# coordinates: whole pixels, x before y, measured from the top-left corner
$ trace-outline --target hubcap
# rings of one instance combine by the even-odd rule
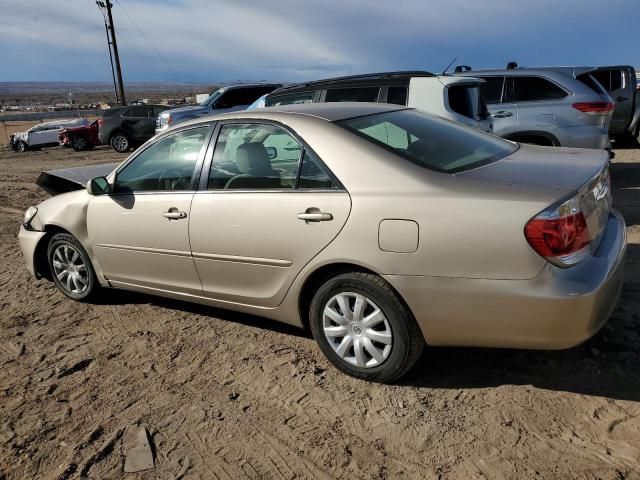
[[[113,141],[113,145],[115,149],[120,150],[126,150],[128,147],[128,141],[126,137],[118,135],[119,136],[114,137]]]
[[[326,338],[333,349],[342,360],[350,364],[363,368],[371,368],[379,365],[387,359],[391,351],[392,345],[392,332],[388,320],[380,308],[372,301],[362,294],[351,292],[344,292],[336,295],[327,302],[323,311],[323,330]]]
[[[59,245],[54,251],[53,256],[53,265],[54,273],[64,289],[70,293],[79,294],[83,293],[88,288],[88,272],[87,267],[77,249],[70,245]]]

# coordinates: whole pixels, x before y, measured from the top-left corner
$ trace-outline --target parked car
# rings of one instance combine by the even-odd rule
[[[98,137],[98,128],[99,119],[98,119],[88,124],[79,126],[65,128],[59,132],[58,136],[60,145],[73,148],[76,151],[89,150],[96,146],[101,145],[101,143]]]
[[[492,122],[479,88],[483,81],[478,79],[447,76],[437,76],[429,72],[421,71],[405,71],[403,72],[386,72],[335,78],[316,81],[285,87],[271,93],[265,99],[265,106],[273,106],[302,103],[345,102],[376,102],[406,105],[488,132],[492,132]]]
[[[456,68],[456,75],[477,77],[487,81],[481,87],[493,120],[494,134],[519,142],[548,146],[576,147],[611,150],[608,132],[614,106],[612,100],[590,73],[595,69],[588,67],[559,67],[519,68],[513,62],[507,69],[485,70],[472,70],[468,67],[462,66]]]
[[[603,87],[615,102],[615,108],[609,129],[610,136],[622,140],[638,140],[640,133],[640,93],[635,70],[632,66],[602,66],[590,73]]]
[[[39,124],[32,127],[28,131],[15,133],[10,136],[10,146],[14,151],[23,152],[30,150],[59,145],[59,133],[64,129],[69,127],[82,126],[89,124],[88,119],[80,118],[82,119],[62,120],[52,121]]]
[[[98,121],[98,135],[99,141],[103,144],[109,145],[115,150],[120,153],[124,153],[133,147],[140,145],[155,135],[155,118],[170,107],[163,105],[134,105],[106,110],[102,117]]]
[[[168,128],[184,121],[210,115],[246,109],[251,104],[261,96],[281,87],[281,84],[252,84],[250,85],[233,85],[220,88],[216,90],[203,102],[200,105],[177,108],[158,116],[156,123],[156,133],[160,133]]]
[[[29,272],[52,280],[65,296],[87,301],[101,286],[133,290],[255,314],[300,326],[308,325],[324,354],[343,372],[366,379],[389,383],[406,373],[418,358],[425,344],[525,348],[566,348],[586,340],[603,326],[615,305],[622,285],[626,229],[622,218],[611,206],[607,152],[521,145],[407,107],[366,103],[319,103],[231,113],[187,122],[154,138],[111,173],[91,180],[85,189],[54,196],[27,210],[18,238]]]

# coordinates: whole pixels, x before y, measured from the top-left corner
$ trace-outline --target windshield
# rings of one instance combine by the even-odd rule
[[[201,103],[200,102],[200,106],[208,106],[211,104],[222,95],[223,91],[223,89],[219,89],[215,91],[208,97],[208,98]]]
[[[413,110],[400,110],[343,120],[336,123],[353,132],[359,136],[415,163],[423,167],[443,172],[453,173],[473,168],[490,163],[513,153],[518,147],[512,143],[474,129]]]

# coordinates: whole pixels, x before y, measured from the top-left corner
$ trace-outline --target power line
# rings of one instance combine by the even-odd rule
[[[116,2],[119,7],[125,14],[130,21],[141,34],[149,45],[155,52],[173,74],[176,81],[179,78],[177,73],[162,54],[160,53],[137,23],[129,14],[123,6],[120,1],[121,0],[116,0]]]

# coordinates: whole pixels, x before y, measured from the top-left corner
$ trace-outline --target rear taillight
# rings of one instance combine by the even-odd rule
[[[581,102],[577,103],[573,103],[572,107],[584,113],[593,115],[597,115],[606,114],[614,110],[616,104],[609,102]]]
[[[104,124],[104,120],[103,118],[99,118],[98,121],[98,126],[103,126]]]
[[[167,125],[171,125],[173,121],[172,115],[170,113],[167,117]]]
[[[525,236],[528,242],[537,253],[555,265],[562,267],[569,267],[578,263],[586,257],[590,252],[591,237],[584,214],[580,207],[579,197],[574,197],[561,204],[550,208],[542,212],[528,222],[525,227]]]

